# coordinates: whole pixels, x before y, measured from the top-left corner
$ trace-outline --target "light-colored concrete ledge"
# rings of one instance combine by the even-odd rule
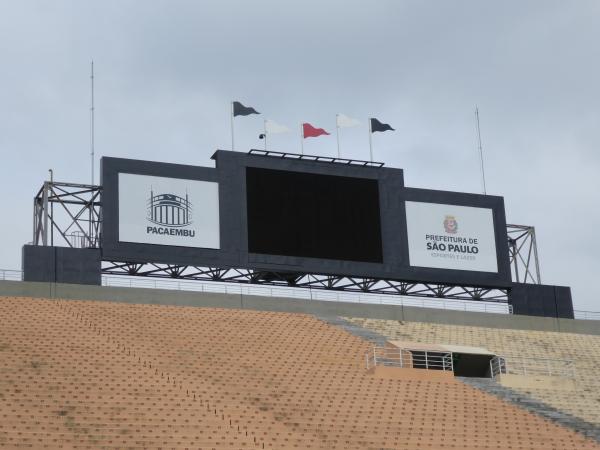
[[[475,312],[470,312],[402,306],[341,302],[232,294],[181,291],[154,289],[121,287],[11,281],[0,281],[0,296],[17,296],[41,298],[110,301],[135,304],[151,304],[242,309],[313,314],[319,316],[340,316],[394,320],[410,322],[422,322],[497,328],[565,332],[584,334],[600,335],[600,321],[546,318],[542,317]]]

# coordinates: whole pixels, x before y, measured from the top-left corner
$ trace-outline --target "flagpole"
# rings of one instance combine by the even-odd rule
[[[480,123],[478,107],[476,106],[475,112],[476,118],[478,145],[480,157],[481,172],[482,176],[483,192],[486,196],[486,185],[485,178],[484,165],[482,145],[480,129]]]
[[[339,129],[338,120],[339,117],[339,114],[336,114],[336,132],[337,144],[338,158],[340,158],[341,157],[340,148]]]
[[[266,127],[267,121],[265,118],[264,123],[264,131],[265,147],[265,151],[267,151],[267,129]]]
[[[231,135],[232,147],[232,151],[235,150],[234,143],[234,104],[232,100],[231,105]]]
[[[370,161],[373,162],[373,157],[372,138],[372,133],[371,118],[368,119],[369,125],[369,138],[370,156]]]
[[[304,155],[303,147],[304,135],[303,129],[303,125],[304,124],[300,123],[300,128],[301,146],[301,155]]]

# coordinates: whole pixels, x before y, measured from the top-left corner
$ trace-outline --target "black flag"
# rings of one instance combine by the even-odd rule
[[[391,130],[392,131],[396,131],[388,124],[383,123],[378,120],[378,119],[374,118],[370,118],[371,132],[382,132]]]
[[[247,107],[237,101],[233,101],[233,116],[245,116],[253,114],[261,114],[252,107]]]

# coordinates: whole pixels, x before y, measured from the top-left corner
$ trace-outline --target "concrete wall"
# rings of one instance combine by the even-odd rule
[[[410,322],[422,322],[497,328],[565,332],[600,335],[600,321],[564,319],[542,317],[459,311],[402,306],[367,304],[245,295],[180,291],[138,288],[96,286],[54,283],[7,281],[0,281],[0,296],[17,296],[87,300],[113,301],[126,303],[229,308],[313,314],[319,316],[342,316],[394,320]]]

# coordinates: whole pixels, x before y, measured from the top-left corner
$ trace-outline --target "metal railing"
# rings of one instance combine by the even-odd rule
[[[574,310],[574,315],[575,319],[584,320],[600,320],[600,311],[592,311],[578,310]]]
[[[159,279],[120,276],[102,275],[102,284],[106,286],[116,286],[205,292],[280,297],[326,301],[392,305],[451,310],[483,312],[503,314],[512,314],[512,305],[505,303],[427,298],[423,297],[412,297],[397,295],[385,295],[332,291],[317,289],[298,288],[274,286],[263,286],[235,283],[205,282],[195,280]]]
[[[337,163],[348,165],[352,165],[376,167],[379,168],[384,166],[384,162],[378,162],[340,158],[324,156],[302,154],[256,149],[251,149],[247,154],[280,158],[298,159],[303,160]]]
[[[499,375],[507,373],[506,366],[505,358],[500,356],[494,356],[490,361],[490,375],[492,379]]]
[[[72,248],[87,248],[89,245],[89,241],[87,236],[83,233],[79,231],[75,231],[65,235],[69,242]]]
[[[5,281],[22,281],[22,275],[23,277],[22,271],[16,270],[12,270],[0,269],[0,280]]]
[[[576,370],[574,362],[571,360],[548,358],[537,358],[517,356],[495,356],[490,362],[490,370],[492,378],[502,374],[532,376],[554,376],[574,379],[576,376]]]
[[[431,370],[453,371],[453,361],[451,352],[441,352],[413,349],[390,347],[375,346],[365,353],[366,368],[369,369],[378,366],[385,366],[403,368],[415,368]]]

